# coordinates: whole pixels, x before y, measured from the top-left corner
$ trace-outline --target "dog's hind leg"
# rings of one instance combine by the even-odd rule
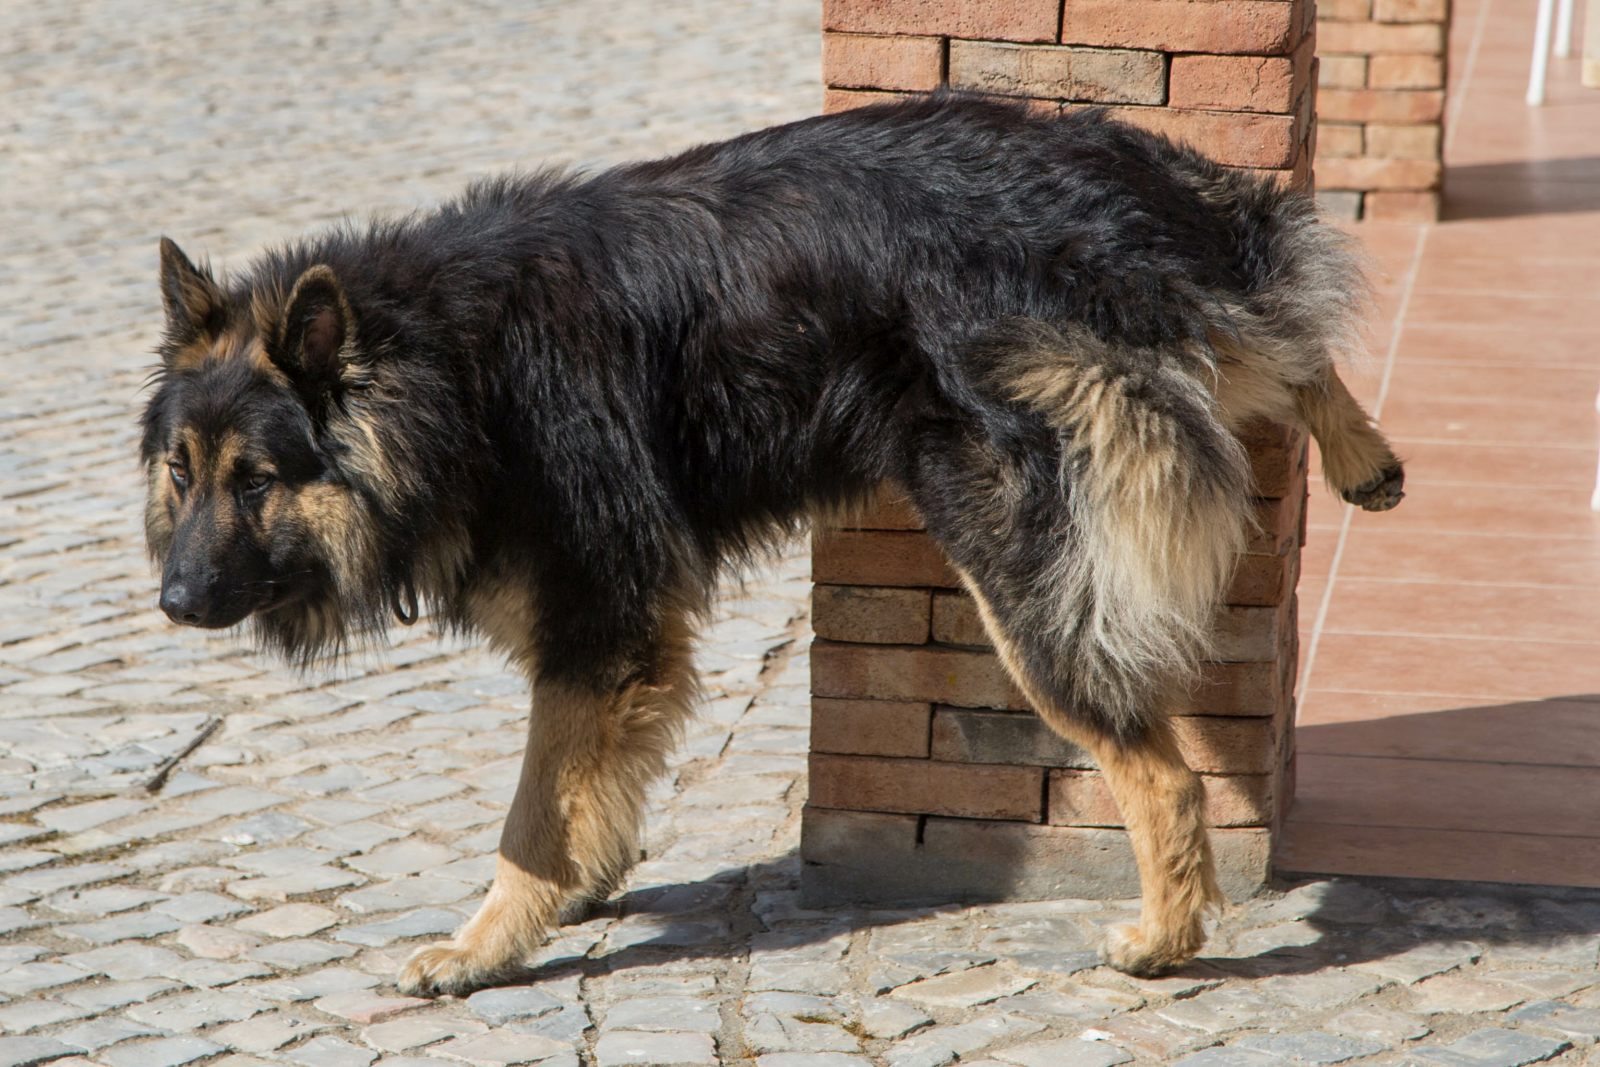
[[[983,352],[981,366],[1016,418],[994,412],[982,423],[958,412],[926,421],[908,451],[905,481],[932,534],[962,574],[1005,666],[1046,723],[1096,757],[1124,817],[1141,878],[1143,909],[1139,926],[1115,932],[1106,948],[1108,962],[1133,974],[1155,974],[1191,959],[1203,943],[1203,911],[1220,899],[1204,821],[1201,781],[1184,763],[1167,716],[1170,699],[1205,644],[1218,600],[1243,545],[1250,504],[1248,464],[1242,448],[1222,422],[1216,399],[1188,370],[1181,352],[1116,348],[1083,332],[1071,336],[1042,326],[1008,333]]]
[[[1103,949],[1107,963],[1127,974],[1157,976],[1193,958],[1204,944],[1203,918],[1208,909],[1222,902],[1204,816],[1205,802],[1201,780],[1184,762],[1166,710],[1164,695],[1152,689],[1147,712],[1135,726],[1118,729],[1107,709],[1070,703],[1027,667],[1015,637],[971,578],[966,580],[991,639],[1006,666],[1042,719],[1059,735],[1091,753],[1101,770],[1127,826],[1142,889],[1140,924],[1112,928]]]
[[[1370,511],[1386,511],[1397,505],[1403,496],[1404,470],[1384,436],[1329,364],[1320,381],[1293,389],[1296,409],[1319,445],[1325,482],[1342,499]]]
[[[591,898],[617,884],[637,857],[646,789],[665,770],[667,757],[681,733],[697,690],[687,623],[678,623],[658,640],[647,662],[636,664],[623,685],[599,686],[535,678],[533,714],[520,777],[502,835],[494,883],[478,912],[450,941],[420,950],[405,966],[398,986],[407,993],[460,993],[513,976],[542,942],[569,900]]]

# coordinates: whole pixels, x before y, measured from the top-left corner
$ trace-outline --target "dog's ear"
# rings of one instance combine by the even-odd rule
[[[268,346],[268,357],[291,381],[316,413],[338,394],[354,352],[357,324],[353,310],[333,270],[324,264],[305,270],[296,281],[285,303],[276,334]]]
[[[224,295],[207,268],[195,266],[172,240],[162,236],[160,243],[160,287],[166,318],[166,327],[171,351],[220,334],[224,323],[226,304]]]

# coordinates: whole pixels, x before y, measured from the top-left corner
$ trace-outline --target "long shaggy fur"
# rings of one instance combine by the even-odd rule
[[[225,282],[164,243],[162,365],[143,419],[149,549],[163,567],[163,608],[177,621],[216,628],[252,618],[265,644],[306,661],[427,606],[444,625],[481,633],[529,673],[537,705],[525,776],[502,846],[502,875],[483,912],[451,943],[413,962],[407,989],[465,989],[537,940],[561,899],[601,891],[631,850],[645,781],[659,773],[695,684],[684,653],[689,625],[722,571],[888,479],[903,486],[974,593],[1007,664],[1053,726],[1095,748],[1129,816],[1156,915],[1118,957],[1131,969],[1164,967],[1197,945],[1196,902],[1213,894],[1195,779],[1183,765],[1162,710],[1197,653],[1251,513],[1248,471],[1235,431],[1251,417],[1300,418],[1331,441],[1329,483],[1346,498],[1377,509],[1398,501],[1400,466],[1332,372],[1333,357],[1353,349],[1361,286],[1350,250],[1301,194],[1223,170],[1192,151],[1090,112],[1046,119],[997,101],[942,94],[805,121],[594,175],[545,173],[483,181],[435,212],[317,234],[273,252]]]

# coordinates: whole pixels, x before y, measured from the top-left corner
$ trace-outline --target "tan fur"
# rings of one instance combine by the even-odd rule
[[[1089,751],[1099,765],[1127,825],[1139,873],[1143,897],[1140,925],[1113,929],[1106,946],[1107,962],[1131,974],[1158,974],[1191,959],[1204,944],[1203,917],[1208,909],[1222,902],[1204,819],[1204,792],[1198,776],[1186,766],[1166,714],[1155,716],[1149,729],[1134,743],[1090,729],[1082,719],[1055,705],[1028,674],[1012,640],[985,597],[965,573],[960,577],[976,603],[980,618],[1005,668],[1044,721],[1059,735]]]
[[[1223,420],[1231,431],[1237,431],[1247,423],[1260,419],[1281,422],[1290,420],[1295,414],[1293,387],[1285,381],[1278,365],[1258,350],[1244,346],[1231,337],[1217,336],[1212,338],[1212,345],[1218,356],[1218,370],[1215,380],[1214,391]]]
[[[534,680],[534,708],[521,776],[502,835],[495,881],[481,908],[451,941],[421,950],[407,963],[398,984],[408,992],[460,992],[514,972],[543,941],[564,903],[616,883],[637,853],[647,787],[666,770],[667,757],[680,736],[697,692],[688,619],[680,616],[666,627],[643,677],[606,693]]]
[[[1386,439],[1331,367],[1320,382],[1296,389],[1294,395],[1296,409],[1318,443],[1325,481],[1330,489],[1341,495],[1351,494],[1375,481],[1386,471],[1394,469],[1398,462]]]
[[[1071,502],[1075,525],[1085,540],[1081,551],[1062,554],[1054,580],[1067,604],[1072,589],[1087,588],[1093,596],[1092,635],[1098,652],[1128,675],[1146,676],[1186,669],[1206,646],[1213,610],[1245,541],[1249,518],[1245,494],[1247,464],[1241,446],[1221,425],[1214,434],[1225,468],[1220,479],[1201,475],[1189,450],[1191,443],[1174,419],[1136,393],[1141,386],[1098,361],[1103,344],[1086,331],[1041,338],[1032,349],[1013,354],[1006,384],[1011,398],[1036,408],[1058,429],[1075,473]],[[1216,402],[1198,378],[1166,362],[1151,362],[1163,389],[1185,397],[1196,412],[1213,412]]]

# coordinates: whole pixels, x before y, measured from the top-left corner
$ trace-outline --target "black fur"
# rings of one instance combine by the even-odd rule
[[[589,176],[550,173],[485,181],[434,213],[323,234],[268,255],[226,287],[224,307],[195,329],[170,328],[167,363],[144,418],[146,463],[164,463],[184,422],[246,424],[278,458],[280,480],[340,484],[363,502],[379,557],[370,586],[340,590],[342,627],[374,628],[415,583],[442,619],[471,628],[473,590],[525,574],[532,585],[536,658],[543,674],[619,681],[649,652],[668,597],[749,556],[820,507],[856,498],[886,478],[906,485],[948,547],[972,524],[961,503],[994,468],[972,469],[972,454],[1002,455],[1044,493],[1059,492],[1060,444],[1040,413],[1001,397],[987,371],[994,343],[1017,319],[1085,329],[1124,353],[1206,344],[1225,300],[1247,306],[1278,269],[1273,236],[1282,218],[1307,211],[1299,195],[1232,178],[1199,155],[1091,112],[1046,119],[1000,102],[944,95],[808,120]],[[306,624],[305,614],[327,591],[328,567],[286,530],[261,530],[261,552],[275,568],[308,571],[293,596],[263,602],[256,617],[266,640],[297,656],[325,651],[343,635]],[[306,270],[331,267],[353,316],[342,366],[331,376],[306,374],[291,350],[304,326],[280,306]],[[1005,551],[1011,576],[1047,566],[1065,534],[1051,509],[1031,509]],[[355,417],[371,428],[398,485],[382,493],[353,468],[349,444],[329,428]],[[264,346],[269,364],[223,359],[180,368],[173,355],[194,331]],[[462,535],[467,549],[431,578],[420,569]],[[251,302],[278,303],[277,327],[251,320]],[[1202,185],[1230,181],[1228,201],[1202,196]],[[155,532],[151,550],[168,559],[173,537]]]

